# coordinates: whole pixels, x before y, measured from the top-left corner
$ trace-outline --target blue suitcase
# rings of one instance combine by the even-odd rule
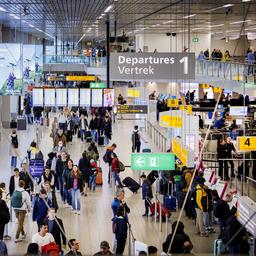
[[[176,211],[177,205],[177,201],[176,197],[172,196],[164,196],[164,207],[166,208],[170,211]]]
[[[38,159],[31,159],[29,163],[29,171],[32,177],[34,178],[38,177],[39,178],[41,177],[44,171],[44,160]]]

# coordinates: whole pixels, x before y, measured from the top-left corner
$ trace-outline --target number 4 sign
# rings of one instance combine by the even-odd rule
[[[244,136],[240,137],[237,137],[237,145],[238,151],[256,151],[256,136]]]

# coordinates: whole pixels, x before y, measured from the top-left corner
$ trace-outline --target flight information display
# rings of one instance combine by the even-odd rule
[[[55,89],[53,88],[48,88],[44,90],[45,95],[45,99],[44,100],[45,106],[46,106],[50,107],[55,106]]]
[[[43,106],[44,104],[43,89],[44,88],[34,88],[32,92],[33,100],[33,106]]]
[[[92,92],[92,102],[91,106],[94,107],[101,107],[102,105],[102,89],[93,89]]]
[[[85,106],[87,107],[91,105],[91,90],[89,89],[80,89],[80,106]]]
[[[75,88],[73,89],[68,89],[68,106],[78,106],[79,104],[79,89],[75,89]]]
[[[67,89],[56,89],[56,105],[59,106],[66,106],[67,104]]]

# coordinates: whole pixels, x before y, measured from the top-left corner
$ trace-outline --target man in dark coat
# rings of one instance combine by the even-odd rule
[[[151,187],[151,183],[146,179],[146,175],[144,174],[142,174],[140,178],[142,179],[142,197],[145,202],[145,214],[141,215],[144,216],[148,216],[149,213],[150,201],[153,197],[152,189]]]

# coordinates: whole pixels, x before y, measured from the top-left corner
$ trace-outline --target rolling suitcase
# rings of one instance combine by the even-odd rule
[[[171,191],[171,195],[169,194],[168,196],[164,196],[164,208],[165,206],[168,210],[172,211],[176,211],[177,200],[176,197],[173,196],[173,183],[171,183],[172,188]],[[168,185],[169,189],[170,187],[170,182]],[[167,190],[170,191],[170,189]]]
[[[151,153],[151,149],[147,148],[143,148],[145,149],[142,149],[142,153]]]
[[[18,117],[20,118],[17,118],[17,130],[26,130],[27,122],[26,124],[26,119],[22,117]]]
[[[147,179],[150,181],[151,185],[156,181],[156,179],[159,177],[158,172],[159,171],[152,171],[148,174]]]
[[[96,176],[96,181],[95,181],[97,186],[102,186],[103,185],[103,181],[102,168],[100,167],[98,167],[98,172]]]
[[[99,146],[103,146],[104,144],[104,136],[99,136],[98,139],[98,144]]]
[[[138,191],[140,188],[140,184],[138,184],[135,180],[130,177],[126,177],[123,181],[122,183],[134,193]]]
[[[10,128],[13,129],[17,129],[17,122],[13,120],[10,122]]]
[[[160,210],[161,207],[162,219],[164,222],[167,216],[168,219],[170,216],[170,211],[159,202],[155,203],[156,202],[152,203],[150,199],[148,197],[147,201],[149,205],[150,208],[150,212],[153,214],[155,214],[155,210],[156,210],[158,214],[158,218],[159,218]]]
[[[90,138],[92,137],[91,130],[90,132],[89,130],[85,132],[85,138],[91,137]]]

